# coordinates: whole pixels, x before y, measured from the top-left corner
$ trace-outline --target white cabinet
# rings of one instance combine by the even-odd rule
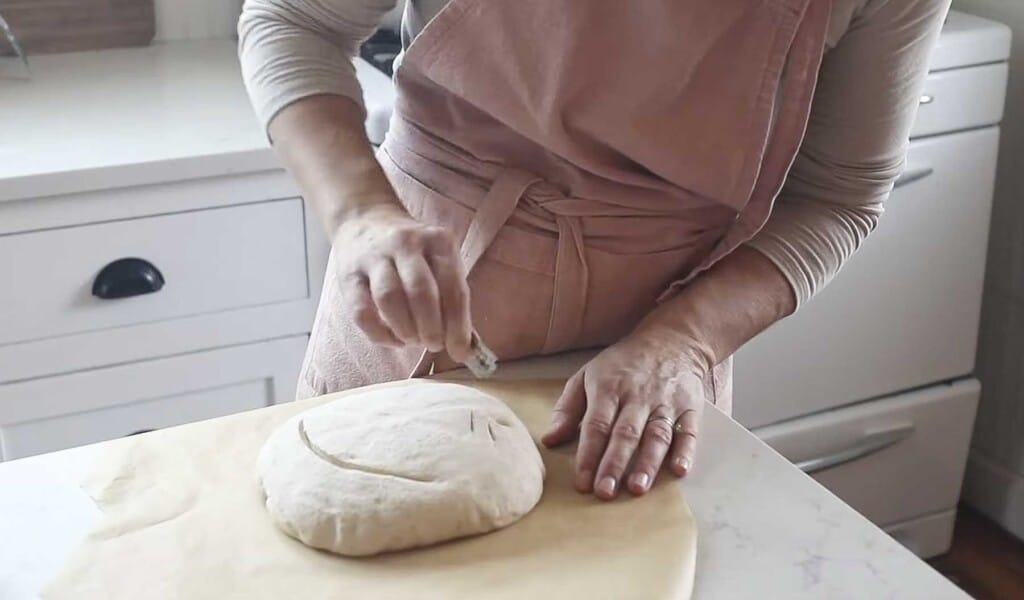
[[[300,365],[307,337],[297,337],[190,354],[0,386],[0,459],[9,460],[70,447],[263,407],[293,399]]]
[[[0,110],[9,126],[0,137],[0,306],[0,461],[292,400],[319,296],[329,247],[316,219],[275,157],[252,110],[240,76],[236,43],[226,39],[139,48],[44,56],[33,64],[33,78],[0,93]],[[388,78],[364,63],[356,65],[373,126],[394,95]],[[53,102],[73,96],[77,102]]]
[[[320,289],[329,246],[282,170],[0,203],[0,361],[0,460],[8,460],[292,400]],[[148,270],[133,269],[110,276],[109,266],[127,259],[143,263]],[[107,283],[127,297],[102,297],[98,283]],[[151,286],[156,272],[161,285]]]
[[[941,385],[754,430],[760,438],[871,520],[882,525],[892,525],[925,514],[956,508],[967,455],[963,450],[970,440],[980,388],[976,380],[970,379],[951,384]]]
[[[830,285],[797,313],[754,339],[738,353],[735,366],[736,418],[748,427],[757,427],[930,383],[969,375],[974,365],[999,130],[987,128],[913,141],[903,181],[890,198],[878,227]]]
[[[949,548],[980,388],[973,379],[998,146],[1007,82],[1010,37],[1008,27],[953,11],[941,35],[923,91],[904,172],[886,205],[886,211],[875,231],[829,286],[799,311],[754,339],[736,355],[734,416],[781,453],[810,472],[824,485],[921,556],[934,556]]]
[[[278,195],[289,186],[285,172],[280,171],[0,203],[0,324],[0,460],[8,460],[292,400],[319,294],[329,246],[300,198]],[[106,277],[103,268],[126,259],[141,261],[159,275],[160,289],[138,293],[139,270]],[[128,297],[98,298],[98,281],[127,286]]]
[[[923,558],[930,558],[943,554],[949,549],[954,530],[957,512],[955,508],[937,513],[933,513],[883,528],[886,532],[912,552]]]
[[[911,134],[914,138],[997,124],[1002,119],[1007,89],[1009,65],[1001,62],[969,68],[955,69],[931,73],[926,81],[919,108]]]
[[[883,528],[922,558],[945,553],[951,541],[967,458],[967,451],[981,389],[977,380],[968,379],[814,415],[754,430],[755,434],[859,512]]]
[[[4,88],[0,101],[5,128],[0,135],[0,369],[0,461],[292,400],[319,297],[330,245],[270,147],[245,92],[235,42],[228,39],[159,44],[152,47],[39,56],[30,80]],[[395,94],[390,78],[358,59],[355,70],[365,95],[368,134],[374,142],[382,139]]]
[[[244,205],[184,212],[0,236],[0,255],[17,259],[0,261],[0,280],[10,283],[9,293],[0,294],[0,344],[301,299],[308,295],[303,209],[301,199],[295,198]],[[134,296],[111,299],[97,297],[96,282],[120,287]],[[134,268],[103,272],[104,267],[126,259],[136,261]]]
[[[734,416],[747,427],[758,427],[971,374],[974,367],[999,139],[999,123],[1003,117],[1008,74],[1009,30],[1003,25],[952,11],[940,37],[915,121],[904,173],[897,182],[877,228],[829,286],[792,316],[752,340],[736,356]]]

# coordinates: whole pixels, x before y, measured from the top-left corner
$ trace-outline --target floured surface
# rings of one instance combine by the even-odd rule
[[[494,533],[424,549],[363,559],[342,558],[310,549],[277,530],[266,515],[253,471],[258,450],[274,427],[302,411],[337,397],[328,396],[116,441],[86,486],[107,513],[100,525],[76,549],[55,582],[44,592],[44,598],[145,598],[149,600],[260,598],[522,598],[533,597],[642,599],[689,598],[695,567],[696,529],[679,487],[667,479],[646,497],[604,504],[572,490],[572,451],[541,451],[547,471],[544,495],[536,509],[517,524]],[[561,381],[471,384],[506,401],[537,438],[547,424],[550,408],[562,388]],[[388,385],[417,385],[413,381]]]

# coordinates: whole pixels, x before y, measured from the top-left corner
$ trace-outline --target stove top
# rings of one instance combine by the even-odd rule
[[[389,76],[393,76],[393,63],[402,49],[402,42],[399,34],[389,29],[380,29],[360,47],[360,56],[376,68]]]

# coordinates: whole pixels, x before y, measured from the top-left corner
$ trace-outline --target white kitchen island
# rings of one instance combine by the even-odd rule
[[[705,414],[700,453],[693,473],[680,484],[697,520],[699,533],[695,599],[743,599],[894,599],[949,600],[969,598],[962,591],[721,412],[709,407]],[[77,485],[101,452],[102,443],[0,464],[0,599],[9,600],[35,599],[46,582],[58,572],[67,553],[102,515]],[[551,359],[526,361],[502,366],[498,379],[530,377],[564,377],[586,358],[582,353]]]

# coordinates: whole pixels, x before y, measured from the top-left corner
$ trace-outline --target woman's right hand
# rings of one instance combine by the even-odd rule
[[[308,97],[286,106],[268,125],[276,149],[331,237],[338,281],[343,300],[353,307],[357,325],[376,343],[394,346],[413,345],[435,351],[446,350],[452,360],[464,363],[469,356],[471,329],[468,288],[465,269],[454,240],[444,229],[418,223],[403,208],[376,159],[365,132],[363,109],[346,97],[327,94]]]
[[[469,357],[472,330],[466,274],[453,237],[443,228],[421,224],[408,215],[396,202],[380,204],[352,215],[338,226],[332,240],[335,251],[336,273],[343,300],[353,307],[356,323],[374,343],[396,347],[408,345],[424,347],[433,352],[445,350],[454,361],[463,362]]]

